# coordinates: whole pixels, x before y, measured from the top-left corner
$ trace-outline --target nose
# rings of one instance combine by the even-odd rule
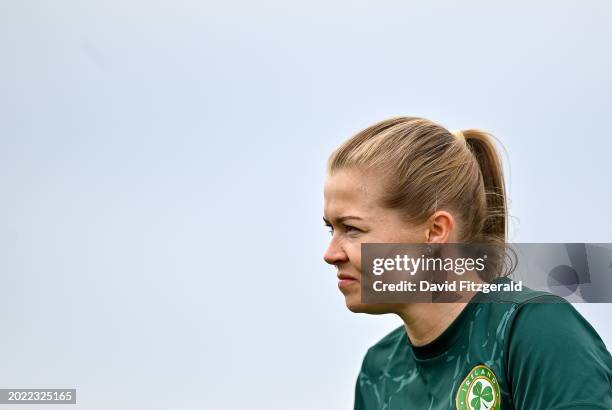
[[[336,238],[332,237],[330,243],[323,256],[323,258],[328,264],[333,265],[337,265],[347,260],[347,256]]]

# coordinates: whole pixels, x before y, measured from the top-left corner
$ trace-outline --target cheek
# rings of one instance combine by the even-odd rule
[[[361,273],[361,246],[360,242],[355,244],[351,244],[351,245],[347,250],[348,255],[352,265],[356,268],[359,273]]]

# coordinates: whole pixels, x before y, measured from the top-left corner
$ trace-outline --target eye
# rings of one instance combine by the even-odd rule
[[[353,226],[344,224],[342,225],[342,229],[346,234],[351,233],[355,234],[363,231]],[[330,235],[333,235],[334,231],[333,225],[325,223],[327,224],[323,225],[327,228]]]
[[[348,225],[344,225],[344,228],[345,232],[350,233],[352,232],[355,233],[361,232],[361,230],[353,226]]]

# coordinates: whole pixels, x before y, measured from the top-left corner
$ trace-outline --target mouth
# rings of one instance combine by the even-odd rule
[[[338,287],[342,289],[343,288],[359,283],[359,281],[353,276],[343,273],[338,273],[337,277],[338,277],[339,281],[338,283]]]

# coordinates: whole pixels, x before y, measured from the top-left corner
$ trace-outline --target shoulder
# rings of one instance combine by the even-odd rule
[[[562,352],[570,353],[578,347],[590,347],[595,350],[600,350],[609,353],[602,340],[590,323],[567,301],[560,297],[552,295],[543,295],[517,305],[509,324],[508,337],[509,347],[515,349],[515,353],[520,350],[532,352],[537,348],[546,351],[549,356],[557,349]]]
[[[377,372],[384,368],[384,364],[390,355],[395,349],[397,345],[405,340],[406,336],[406,332],[404,326],[399,326],[387,334],[368,349],[363,360],[361,372],[364,373],[370,373]]]
[[[507,345],[509,334],[514,321],[525,307],[533,304],[542,306],[544,302],[565,302],[565,300],[548,292],[533,290],[527,287],[523,286],[518,290],[512,285],[517,283],[506,277],[501,277],[492,282],[499,285],[507,286],[507,288],[501,287],[501,290],[497,290],[486,293],[480,292],[473,298],[474,308],[474,321],[482,328],[487,330],[488,335],[493,328],[495,335],[503,345]],[[527,315],[530,323],[538,320],[538,318],[532,315]]]
[[[368,351],[372,350],[373,351],[384,349],[390,345],[394,345],[401,339],[406,336],[405,330],[404,326],[399,326],[390,332],[373,345],[370,347]]]
[[[528,332],[535,329],[545,327],[557,333],[566,328],[589,328],[593,333],[594,330],[572,305],[563,298],[548,292],[535,290],[522,286],[521,290],[498,290],[487,293],[479,293],[474,299],[479,306],[477,312],[483,310],[487,313],[479,319],[489,327],[496,327],[498,335],[502,337],[505,344],[518,332]],[[505,277],[496,279],[493,283],[507,286],[511,289],[514,281]]]
[[[604,343],[595,330],[581,314],[566,300],[552,295],[544,295],[518,305],[510,321],[506,346],[506,368],[511,387],[513,401],[518,408],[549,406],[553,408],[570,408],[579,404],[593,406],[588,408],[609,408],[612,404],[612,358]]]
[[[510,321],[508,341],[514,344],[524,344],[525,340],[533,339],[545,343],[553,343],[555,338],[567,338],[564,340],[579,340],[584,343],[589,342],[600,344],[605,348],[603,342],[595,330],[585,318],[566,300],[558,296],[544,292],[539,295],[517,303]]]
[[[597,332],[579,312],[566,300],[549,292],[537,291],[524,287],[519,291],[499,291],[479,295],[479,301],[488,303],[481,304],[482,312],[480,318],[488,328],[497,330],[498,337],[502,337],[503,357],[508,391],[515,408],[542,408],[559,409],[582,408],[612,408],[612,357]],[[509,278],[499,278],[495,283],[511,283]]]
[[[529,358],[541,362],[562,359],[567,355],[579,356],[583,359],[593,359],[597,356],[599,361],[605,363],[607,367],[611,366],[612,359],[604,343],[596,331],[586,319],[565,299],[547,292],[529,290],[525,292],[515,292],[506,330],[505,344],[506,356],[506,362],[511,372],[513,366]]]

